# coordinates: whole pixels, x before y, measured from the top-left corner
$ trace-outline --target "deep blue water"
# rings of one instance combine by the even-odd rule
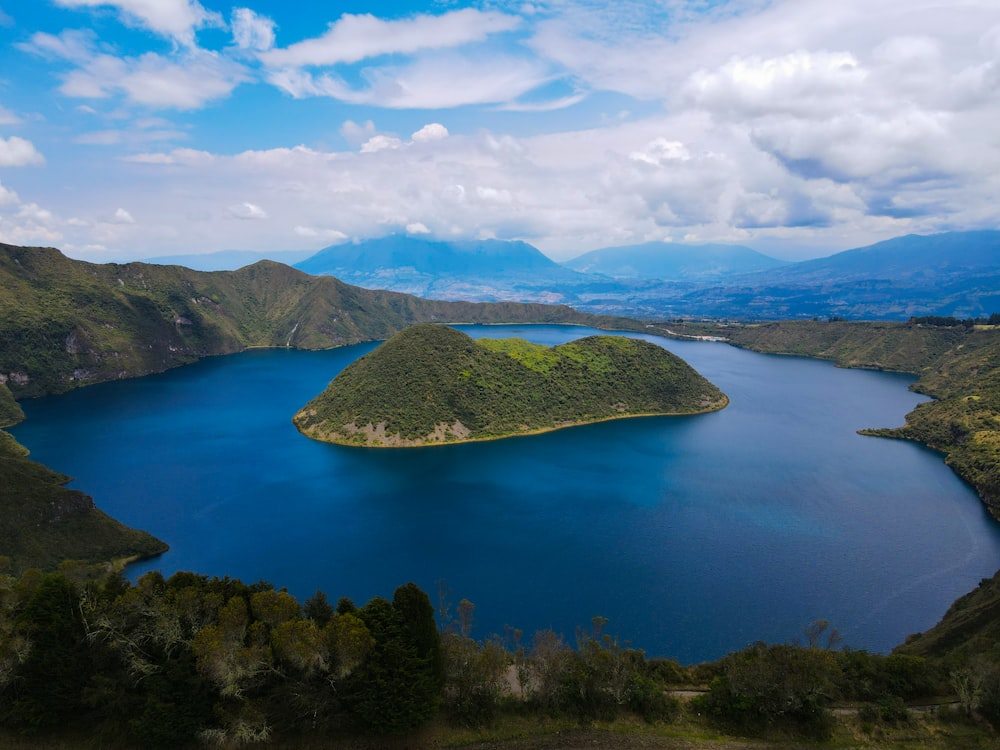
[[[187,571],[269,581],[304,599],[321,587],[333,601],[344,595],[362,603],[412,579],[437,601],[437,581],[446,581],[454,602],[466,597],[477,604],[473,635],[483,637],[510,624],[528,634],[548,626],[571,637],[595,615],[611,618],[607,630],[651,654],[692,662],[715,658],[756,640],[791,641],[815,618],[830,619],[852,647],[884,651],[935,623],[954,599],[1000,568],[1000,526],[988,517],[975,495],[934,453],[914,444],[856,435],[859,427],[899,425],[921,397],[908,392],[906,376],[839,369],[820,361],[761,355],[716,343],[677,342],[646,336],[680,355],[730,395],[730,407],[710,415],[625,420],[494,442],[405,450],[348,448],[317,443],[298,435],[289,418],[341,369],[374,344],[317,352],[259,350],[206,360],[165,374],[96,386],[23,404],[29,419],[12,431],[36,459],[77,478],[73,486],[90,493],[105,512],[168,541],[172,551],[131,570]],[[551,345],[595,332],[556,326],[466,327],[475,336],[520,336]]]

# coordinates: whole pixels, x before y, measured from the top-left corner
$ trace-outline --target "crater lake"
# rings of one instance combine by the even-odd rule
[[[377,346],[373,343],[316,352],[264,349],[210,359],[159,375],[88,387],[67,394],[22,402],[28,419],[11,431],[39,461],[76,478],[71,486],[87,492],[108,513],[171,544],[168,554],[129,567],[132,578],[152,569],[270,581],[303,599],[322,588],[333,601],[346,595],[360,604],[412,579],[436,602],[442,586],[454,604],[464,597],[477,604],[472,635],[481,638],[513,625],[529,640],[535,631],[550,627],[570,639],[595,616],[610,618],[605,631],[647,653],[691,663],[715,658],[754,641],[783,642],[799,638],[811,620],[828,619],[850,647],[884,651],[936,623],[952,601],[1000,568],[1000,530],[973,493],[935,453],[916,444],[857,435],[858,428],[897,426],[922,397],[906,390],[913,378],[903,375],[836,368],[828,362],[757,354],[720,343],[689,342],[642,336],[678,354],[729,395],[732,403],[721,412],[695,416],[628,419],[497,441],[415,449],[361,449],[318,443],[298,434],[290,418],[348,363]],[[519,337],[550,345],[605,331],[563,326],[455,326],[476,337]]]

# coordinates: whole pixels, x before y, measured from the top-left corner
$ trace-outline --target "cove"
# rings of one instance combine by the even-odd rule
[[[257,350],[207,360],[159,375],[102,385],[22,403],[28,419],[12,431],[37,460],[67,474],[107,512],[170,543],[170,553],[130,568],[133,577],[152,569],[267,580],[303,599],[318,589],[362,603],[412,579],[436,600],[439,580],[447,583],[453,604],[463,597],[476,603],[473,636],[484,637],[509,625],[524,631],[527,642],[538,629],[551,628],[571,638],[597,614],[610,619],[606,630],[648,653],[690,663],[719,657],[754,641],[783,642],[799,637],[810,620],[828,618],[851,647],[885,651],[936,622],[954,599],[1000,568],[1000,526],[990,519],[975,495],[934,453],[915,444],[856,435],[860,427],[897,426],[922,397],[908,392],[909,376],[839,369],[826,362],[756,354],[717,343],[684,342],[644,336],[680,355],[731,397],[728,409],[707,415],[623,420],[492,442],[403,450],[351,448],[313,442],[296,432],[290,417],[348,363],[377,345],[367,344],[319,352]],[[565,326],[460,326],[472,336],[518,336],[550,345],[601,332]]]

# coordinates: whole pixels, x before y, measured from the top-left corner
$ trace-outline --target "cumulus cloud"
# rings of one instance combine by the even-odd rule
[[[361,146],[361,153],[374,153],[386,150],[394,150],[400,148],[404,143],[398,138],[381,134],[372,137]]]
[[[844,110],[846,97],[856,94],[863,85],[867,74],[850,52],[817,52],[797,51],[780,57],[764,59],[759,57],[734,58],[713,71],[699,70],[689,77],[684,92],[694,104],[736,118],[766,114],[786,113],[827,116]]]
[[[429,228],[421,222],[413,222],[407,224],[405,228],[407,233],[413,235],[426,235],[431,233]]]
[[[419,130],[410,135],[413,142],[427,142],[447,138],[449,134],[447,128],[439,123],[431,123],[424,126]]]
[[[483,40],[489,35],[512,30],[521,23],[518,17],[496,12],[467,8],[438,15],[417,15],[410,18],[395,20],[381,20],[369,14],[359,15],[345,14],[336,22],[330,24],[326,33],[320,37],[303,41],[282,49],[274,49],[260,56],[268,66],[279,68],[317,66],[329,66],[340,63],[352,63],[371,57],[456,46]]]
[[[239,48],[263,52],[272,48],[275,41],[275,24],[273,20],[267,17],[259,15],[249,8],[234,8],[232,12],[231,27],[234,41]]]
[[[172,38],[185,45],[193,46],[195,30],[206,27],[225,27],[224,21],[218,13],[206,10],[197,0],[54,0],[57,5],[70,8],[109,6],[117,8],[124,19],[128,22],[148,29],[158,34]]]
[[[248,202],[240,203],[229,206],[227,210],[230,216],[234,218],[248,220],[259,220],[268,218],[267,212],[258,205]]]
[[[45,162],[44,158],[35,148],[31,142],[16,136],[5,139],[0,136],[0,167],[19,167],[33,165],[41,165]]]

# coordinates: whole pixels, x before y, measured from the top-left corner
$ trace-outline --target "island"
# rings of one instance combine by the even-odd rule
[[[436,324],[419,324],[407,328],[341,371],[325,390],[296,413],[292,421],[305,436],[325,442],[370,447],[409,447],[486,440],[544,432],[561,428],[626,417],[699,414],[725,408],[729,398],[683,360],[659,346],[643,340],[611,335],[591,336],[551,348],[516,338],[477,340],[453,328]]]

